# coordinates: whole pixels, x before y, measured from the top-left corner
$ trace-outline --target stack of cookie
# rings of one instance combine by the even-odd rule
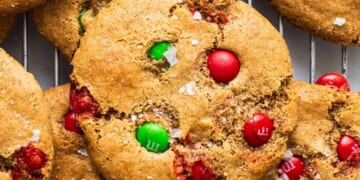
[[[5,101],[0,112],[6,117],[1,124],[0,179],[177,179],[181,180],[242,179],[360,179],[359,165],[360,109],[360,95],[351,92],[348,81],[340,74],[330,73],[319,78],[316,85],[294,81],[292,68],[288,50],[284,40],[274,27],[256,11],[243,2],[234,0],[163,0],[113,1],[48,0],[44,5],[35,9],[32,13],[39,30],[48,40],[54,43],[73,65],[70,84],[52,88],[42,93],[31,75],[27,73],[4,52],[0,51],[0,95]]]

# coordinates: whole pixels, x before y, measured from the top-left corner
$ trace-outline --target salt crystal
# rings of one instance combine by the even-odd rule
[[[130,118],[132,122],[133,121],[136,121],[137,120],[137,116],[135,114],[131,114]]]
[[[226,123],[227,122],[227,118],[223,116],[221,118],[223,123]]]
[[[207,144],[208,149],[209,148],[213,146],[213,144],[210,140]]]
[[[181,4],[183,3],[183,0],[178,0],[178,3]]]
[[[196,46],[197,45],[199,44],[199,40],[194,39],[193,41],[192,39],[192,45]]]
[[[318,172],[315,176],[315,179],[321,179],[321,177],[319,173]]]
[[[151,176],[146,176],[148,177],[146,178],[150,180],[154,178]]]
[[[325,149],[324,154],[327,158],[328,157],[331,155],[331,150],[329,149]]]
[[[181,136],[182,133],[180,129],[176,128],[175,128],[171,130],[171,137],[173,138],[177,138],[181,137]]]
[[[334,21],[333,20],[333,24],[338,26],[342,26],[346,23],[346,19],[344,18],[336,17]]]
[[[30,141],[35,142],[39,142],[41,133],[42,132],[38,129],[34,129],[33,132],[33,134],[31,138],[30,137]]]
[[[88,156],[88,153],[86,149],[78,149],[77,152],[82,155],[84,156]]]
[[[195,93],[193,90],[194,86],[195,88],[196,83],[193,81],[188,82],[185,86],[186,92],[186,93],[191,96],[196,94]]]
[[[181,93],[184,93],[185,91],[185,87],[183,86],[182,85],[179,89],[180,94]]]
[[[283,160],[288,161],[293,157],[293,154],[289,148],[285,153],[283,157]]]
[[[199,11],[195,11],[193,17],[194,20],[202,20],[202,16],[200,12]]]
[[[177,64],[176,51],[177,51],[175,47],[171,46],[164,54],[164,55],[166,59],[170,65],[171,66],[175,66],[173,65]]]

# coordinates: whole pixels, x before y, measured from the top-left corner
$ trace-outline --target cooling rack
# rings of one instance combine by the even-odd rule
[[[291,26],[276,13],[266,0],[247,0],[246,2],[256,9],[268,19],[276,27],[286,40],[289,47],[295,74],[295,79],[310,82],[314,82],[321,74],[332,71],[340,72],[349,78],[352,91],[360,91],[360,47],[347,47],[328,42],[304,32]],[[68,62],[64,59],[54,47],[41,37],[28,13],[18,15],[16,24],[10,35],[1,46],[9,52],[13,56],[20,61],[27,70],[33,73],[43,89],[47,89],[54,86],[69,82],[69,75],[72,69]]]

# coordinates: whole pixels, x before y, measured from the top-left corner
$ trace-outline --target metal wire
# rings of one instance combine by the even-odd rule
[[[54,52],[54,86],[58,86],[59,84],[59,70],[60,72],[59,63],[59,53],[57,49],[55,47]]]
[[[28,13],[24,13],[23,16],[23,45],[22,49],[23,51],[23,55],[22,59],[23,61],[23,65],[26,70],[28,70]]]
[[[341,73],[346,77],[347,77],[348,71],[348,55],[347,46],[342,46],[341,49],[341,55],[342,53],[341,60]]]
[[[310,83],[314,83],[315,82],[316,70],[316,51],[315,40],[313,35],[310,35],[310,46],[309,63],[309,81]]]

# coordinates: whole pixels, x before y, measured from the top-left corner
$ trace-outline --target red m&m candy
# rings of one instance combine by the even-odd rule
[[[194,180],[210,180],[214,179],[214,175],[211,169],[205,166],[205,165],[202,161],[198,161],[192,166],[191,179]]]
[[[226,50],[220,49],[216,49],[208,55],[207,65],[210,72],[210,76],[216,81],[222,83],[227,83],[231,81],[236,77],[239,72],[241,65],[237,57],[233,52]]]
[[[359,146],[358,148],[358,143],[353,137],[345,135],[343,135],[340,139],[337,146],[337,151],[339,159],[342,161],[350,160],[354,157],[356,152],[358,152]]]
[[[321,85],[327,86],[336,89],[343,89],[347,91],[350,91],[350,86],[348,80],[342,75],[338,73],[334,72],[329,72],[331,73],[322,74],[324,75],[320,76],[316,82],[316,84]]]
[[[83,134],[83,133],[80,127],[79,126],[78,122],[76,121],[75,114],[74,112],[68,112],[66,116],[65,117],[64,122],[64,126],[66,130],[74,132],[81,134]]]
[[[294,156],[292,158],[286,161],[284,160],[281,162],[278,168],[280,169],[278,170],[280,175],[284,175],[285,174],[289,180],[297,180],[301,178],[299,177],[303,174],[305,166],[303,161],[300,157]]]
[[[246,139],[247,144],[253,147],[257,147],[262,145],[266,143],[271,138],[273,129],[274,129],[273,121],[266,115],[261,113],[256,113],[253,117],[245,123],[244,128],[244,132],[243,130],[245,141]]]

